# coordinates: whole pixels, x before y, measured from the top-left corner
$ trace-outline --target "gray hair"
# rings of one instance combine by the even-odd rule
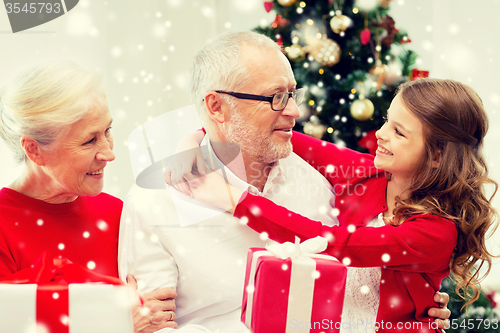
[[[221,35],[212,41],[206,44],[195,56],[190,69],[189,78],[189,88],[191,100],[196,106],[201,121],[204,126],[210,125],[210,121],[203,100],[206,93],[211,90],[235,90],[248,79],[248,70],[241,61],[240,56],[241,46],[248,45],[275,50],[281,52],[282,50],[278,44],[266,36],[250,31],[242,32],[229,32]],[[231,105],[229,96],[220,96],[224,99]]]
[[[24,151],[21,145],[21,138],[25,136],[33,139],[46,148],[64,132],[65,128],[83,118],[91,108],[98,106],[106,106],[107,104],[100,78],[98,74],[87,71],[72,62],[66,61],[58,61],[43,64],[27,69],[17,76],[8,86],[4,87],[0,93],[0,136],[11,150],[17,163],[22,163],[25,159]]]

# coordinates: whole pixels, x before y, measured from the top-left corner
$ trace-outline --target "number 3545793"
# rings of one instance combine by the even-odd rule
[[[472,330],[479,329],[498,329],[499,324],[497,319],[482,319],[478,318],[474,319],[470,318],[471,319],[451,319],[450,327],[453,329],[457,329],[460,328]]]
[[[56,13],[56,14],[60,13],[62,9],[60,3],[54,3],[56,4],[48,3],[30,3],[29,6],[26,2],[22,8],[20,3],[6,3],[5,5],[8,14],[13,13],[19,13],[23,12],[27,14]]]

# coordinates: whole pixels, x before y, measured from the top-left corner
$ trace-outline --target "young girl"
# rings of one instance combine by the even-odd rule
[[[293,137],[294,151],[316,168],[334,185],[336,192],[335,206],[339,211],[339,226],[328,227],[287,210],[262,197],[231,188],[231,193],[240,199],[235,208],[228,198],[226,184],[216,172],[189,182],[190,189],[197,200],[234,212],[234,216],[247,220],[248,226],[259,232],[265,232],[277,242],[292,241],[297,235],[302,240],[318,236],[327,237],[329,244],[326,252],[349,266],[353,279],[361,282],[351,292],[360,294],[342,318],[357,319],[356,307],[368,303],[376,310],[373,318],[365,311],[364,323],[379,331],[431,331],[434,327],[421,322],[430,320],[425,311],[433,305],[428,302],[450,270],[457,282],[457,292],[471,303],[478,298],[479,268],[486,262],[489,268],[491,257],[485,246],[485,235],[494,225],[495,210],[485,195],[483,185],[490,183],[497,189],[497,184],[487,176],[488,170],[482,154],[483,139],[487,131],[488,121],[480,99],[471,88],[451,80],[422,79],[401,85],[387,113],[387,121],[377,133],[378,147],[375,157],[358,153],[296,133]]]

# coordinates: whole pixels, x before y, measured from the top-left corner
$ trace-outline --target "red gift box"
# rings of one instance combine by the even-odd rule
[[[93,333],[100,332],[133,332],[133,327],[130,296],[128,289],[120,279],[95,273],[66,259],[52,259],[44,252],[33,267],[18,272],[0,280],[0,288],[2,292],[0,299],[0,332],[14,333],[27,331],[32,332],[68,333],[88,331],[89,327],[103,327],[97,329],[93,329]],[[117,328],[110,330],[109,326]]]
[[[317,332],[323,332],[328,333],[339,332],[344,297],[347,268],[333,257],[325,255],[306,253],[298,246],[307,247],[306,243],[312,240],[308,240],[301,244],[284,243],[272,248],[250,248],[248,254],[241,319],[254,333]],[[279,247],[292,254],[288,257],[275,251]],[[321,252],[326,248],[326,239],[318,237],[313,240],[317,242],[324,242]]]
[[[420,70],[416,69],[413,69],[410,73],[409,78],[410,76],[410,81],[412,81],[416,80],[420,78],[425,78],[429,77],[429,71]]]

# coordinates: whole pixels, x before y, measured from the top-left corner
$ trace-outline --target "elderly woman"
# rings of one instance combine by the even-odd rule
[[[108,110],[106,98],[98,75],[84,70],[70,62],[57,62],[31,68],[18,76],[0,95],[0,135],[12,152],[17,162],[25,164],[22,174],[8,186],[0,190],[0,278],[32,266],[43,251],[55,256],[63,256],[98,273],[118,277],[117,258],[118,233],[122,204],[122,200],[102,192],[104,171],[107,164],[115,159],[111,131],[112,118]],[[176,328],[174,299],[177,295],[172,288],[163,288],[141,296],[145,306],[151,311],[144,310],[139,303],[134,306],[134,332],[153,332],[166,327]],[[127,279],[132,288],[136,288],[136,280],[130,275]]]

